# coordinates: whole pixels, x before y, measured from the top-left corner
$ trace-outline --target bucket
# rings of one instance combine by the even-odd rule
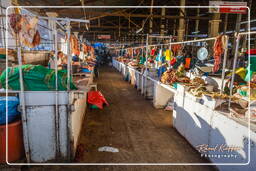
[[[20,159],[24,156],[23,136],[22,133],[22,124],[21,120],[18,120],[8,124],[8,160],[7,160],[9,163],[14,162]],[[4,124],[5,125],[0,125],[0,163],[6,163],[6,125]]]

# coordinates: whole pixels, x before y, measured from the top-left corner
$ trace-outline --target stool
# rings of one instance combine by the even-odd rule
[[[97,84],[95,83],[93,83],[89,85],[91,90],[91,88],[94,88],[95,91],[97,91]]]

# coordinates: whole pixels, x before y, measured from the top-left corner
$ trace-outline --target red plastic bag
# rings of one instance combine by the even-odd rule
[[[88,94],[87,102],[90,104],[94,105],[101,109],[103,109],[103,106],[104,104],[109,105],[108,103],[100,91],[89,91]]]
[[[173,58],[170,62],[171,65],[173,66],[176,62],[176,58]]]

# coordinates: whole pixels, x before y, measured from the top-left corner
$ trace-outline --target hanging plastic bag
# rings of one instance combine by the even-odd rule
[[[176,58],[173,58],[170,62],[171,65],[173,66],[176,62]]]
[[[156,61],[161,61],[162,53],[162,49],[160,49],[158,54],[156,58]]]
[[[105,98],[100,91],[89,91],[88,94],[88,98],[87,102],[90,104],[94,105],[101,109],[103,109],[103,106],[104,104],[109,105]]]
[[[171,61],[171,53],[169,49],[167,49],[165,53],[166,55],[166,61]]]
[[[191,59],[192,58],[185,58],[185,67],[186,69],[190,69]]]
[[[153,48],[151,51],[150,55],[153,56],[155,55],[156,49],[157,48]]]

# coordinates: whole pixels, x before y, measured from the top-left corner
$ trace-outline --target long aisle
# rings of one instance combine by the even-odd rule
[[[108,67],[100,68],[100,76],[96,81],[98,85],[98,89],[103,93],[110,105],[102,110],[87,110],[86,117],[80,137],[79,148],[76,158],[77,162],[96,163],[173,163],[188,162],[192,163],[199,162],[208,162],[202,159],[199,155],[172,126],[172,119],[171,112],[162,110],[155,109],[150,101],[144,99],[136,89],[131,86],[128,82],[124,81],[122,76],[114,68]],[[213,167],[203,166],[179,166],[179,168],[186,168],[186,170],[213,170]],[[109,146],[120,149],[118,153],[102,152],[98,152],[98,148],[104,146]],[[166,168],[169,166],[161,166]]]

